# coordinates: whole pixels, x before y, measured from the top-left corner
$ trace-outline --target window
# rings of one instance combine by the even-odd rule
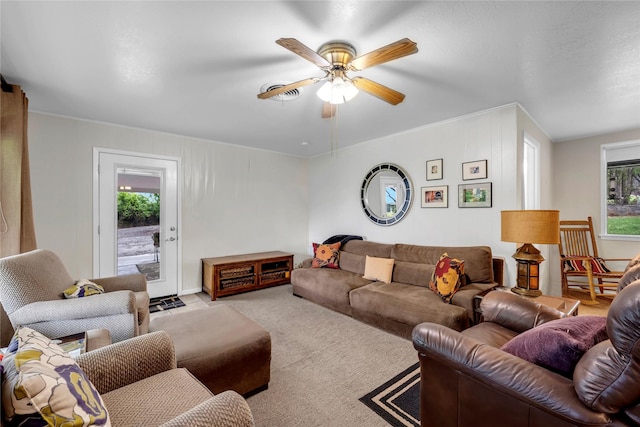
[[[621,143],[603,145],[602,150],[601,160],[602,198],[602,236],[612,238],[627,238],[640,239],[640,140]]]

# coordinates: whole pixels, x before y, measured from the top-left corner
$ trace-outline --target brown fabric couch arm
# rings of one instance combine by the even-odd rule
[[[106,292],[110,292],[122,290],[129,290],[136,292],[147,291],[147,283],[146,276],[140,273],[131,274],[113,277],[90,279],[94,283],[98,284],[104,288]]]
[[[195,427],[252,427],[255,425],[251,411],[245,399],[237,393],[233,391],[226,391],[211,398],[197,406],[173,419],[161,425],[161,427],[182,427],[186,426]]]
[[[85,345],[85,351],[92,351],[106,346],[112,344],[112,339],[109,330],[105,329],[93,329],[86,331],[85,336],[86,340]]]
[[[527,299],[507,291],[490,291],[482,300],[480,307],[485,322],[492,322],[514,331],[520,333],[546,322],[564,317],[565,314],[553,308],[535,302],[535,300]]]
[[[129,339],[88,352],[82,354],[75,360],[100,393],[105,393],[138,381],[164,371],[177,368],[177,364],[173,342],[167,333],[163,331],[158,331]]]
[[[536,408],[555,417],[561,418],[569,423],[601,425],[606,424],[610,421],[606,414],[592,411],[582,404],[576,395],[571,380],[498,349],[482,343],[441,325],[430,323],[422,323],[414,328],[412,337],[415,349],[419,351],[422,373],[430,362],[438,364],[438,371],[445,375],[460,375],[472,378],[487,386],[490,393],[496,393],[496,396],[483,396],[487,402],[498,401],[506,407],[511,405],[504,396],[526,404],[517,417],[525,420],[530,416],[531,408]],[[449,398],[458,403],[458,407],[465,408],[464,398],[472,398],[468,393],[458,392],[456,387],[449,387],[453,383],[440,381],[436,378],[423,378],[421,382],[429,387],[429,395],[453,393]],[[496,416],[500,417],[501,410],[496,409]]]

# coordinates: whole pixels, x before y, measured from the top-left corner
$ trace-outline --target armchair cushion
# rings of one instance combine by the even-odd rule
[[[585,352],[598,343],[607,339],[606,324],[606,318],[598,316],[579,316],[550,321],[520,334],[502,346],[502,350],[558,373],[566,377],[571,378],[576,365]]]
[[[68,299],[73,298],[77,298],[94,295],[101,294],[105,292],[103,287],[86,279],[81,279],[73,285],[63,291],[63,296]]]
[[[9,425],[34,426],[61,425],[75,426],[86,425],[110,425],[110,420],[102,398],[73,359],[49,339],[29,328],[18,328],[10,345],[8,354],[4,358],[2,364],[7,373],[2,385],[2,411]]]
[[[95,295],[91,298],[77,299],[58,299],[54,300],[33,302],[22,307],[13,312],[10,317],[11,321],[14,326],[34,324],[39,322],[58,321],[69,319],[75,319],[92,318],[119,314],[136,313],[135,308],[135,297],[132,291],[118,291]]]

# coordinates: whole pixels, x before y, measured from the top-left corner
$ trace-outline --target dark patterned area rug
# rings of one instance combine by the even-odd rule
[[[185,302],[181,301],[179,297],[175,296],[164,297],[154,298],[150,299],[149,309],[151,313],[162,311],[185,306]]]
[[[151,262],[153,263],[136,264],[138,271],[146,276],[147,281],[158,280],[159,278],[159,269],[160,265],[159,262]]]
[[[419,362],[412,366],[374,390],[361,398],[359,400],[387,421],[390,425],[399,427],[410,426],[420,427],[419,416],[420,371]]]

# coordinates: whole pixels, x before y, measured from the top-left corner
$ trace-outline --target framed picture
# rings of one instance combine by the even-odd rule
[[[458,187],[458,207],[463,208],[467,208],[492,207],[492,182],[485,182],[487,183],[467,184],[460,184]]]
[[[488,177],[487,172],[487,160],[480,160],[478,161],[462,163],[462,180],[468,180],[485,179]]]
[[[448,208],[448,186],[443,186],[421,187],[421,194],[422,196],[421,201],[421,208]]]
[[[426,162],[426,181],[435,180],[439,180],[443,179],[443,159],[433,159],[435,160],[430,160]]]

